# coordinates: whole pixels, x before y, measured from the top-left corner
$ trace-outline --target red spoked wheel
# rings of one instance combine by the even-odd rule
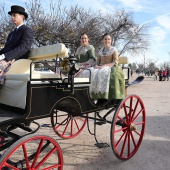
[[[63,158],[62,151],[58,143],[52,138],[48,136],[42,135],[29,135],[22,138],[9,147],[5,152],[0,159],[0,169],[3,170],[9,169],[14,170],[19,170],[23,169],[28,170],[52,170],[50,169],[57,170],[62,170],[63,168]]]
[[[137,151],[138,150],[143,138],[145,129],[146,121],[146,114],[144,105],[141,99],[136,95],[128,95],[120,104],[116,110],[116,111],[113,118],[111,129],[111,141],[112,149],[117,158],[124,160],[130,159]]]
[[[57,135],[61,137],[62,138],[66,139],[70,139],[75,137],[79,134],[81,133],[81,132],[84,128],[87,122],[87,118],[85,118],[78,116],[74,116],[66,112],[63,112],[59,111],[54,113],[53,114],[51,117],[51,122],[53,129]]]

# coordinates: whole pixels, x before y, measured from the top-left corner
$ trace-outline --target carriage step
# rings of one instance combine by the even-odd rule
[[[95,124],[100,125],[106,124],[106,122],[95,122]]]
[[[101,148],[110,147],[109,144],[105,143],[97,143],[93,145],[97,146],[95,147]]]

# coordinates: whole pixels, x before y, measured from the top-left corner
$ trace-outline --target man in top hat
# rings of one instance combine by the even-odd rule
[[[14,23],[16,27],[15,30],[8,34],[7,40],[3,49],[0,50],[0,77],[3,77],[3,76],[8,70],[10,65],[16,60],[20,59],[24,59],[28,58],[28,52],[30,49],[34,40],[34,35],[32,29],[25,25],[24,24],[24,20],[28,18],[28,14],[26,13],[24,8],[20,6],[15,5],[11,6],[11,11],[8,12],[9,15],[11,15],[12,22]],[[0,79],[0,84],[2,84],[3,80],[1,83],[1,78]]]

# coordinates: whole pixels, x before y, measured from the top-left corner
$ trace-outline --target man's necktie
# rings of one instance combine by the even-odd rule
[[[10,40],[11,42],[12,38],[14,35],[17,29],[16,27],[12,33],[11,34]]]

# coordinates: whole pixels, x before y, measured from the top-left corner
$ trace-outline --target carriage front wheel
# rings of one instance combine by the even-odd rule
[[[38,135],[32,134],[34,135],[29,135],[22,138],[17,141],[7,149],[1,157],[0,160],[0,169],[3,170],[9,169],[18,170],[24,169],[31,170],[44,170],[42,169],[49,170],[54,169],[58,170],[62,170],[63,168],[63,158],[62,151],[58,143],[52,138],[48,136],[42,135]]]
[[[82,117],[78,116],[73,116],[73,115],[63,111],[57,111],[53,113],[51,117],[51,122],[54,132],[60,137],[64,139],[70,139],[75,137],[79,134],[81,133],[81,132],[84,128],[87,123],[87,118]]]
[[[124,99],[122,100],[120,104],[116,110],[112,121],[111,132],[111,141],[112,149],[117,158],[124,160],[130,159],[137,151],[138,150],[143,138],[145,129],[146,121],[146,114],[144,105],[141,99],[136,95],[129,95]]]

